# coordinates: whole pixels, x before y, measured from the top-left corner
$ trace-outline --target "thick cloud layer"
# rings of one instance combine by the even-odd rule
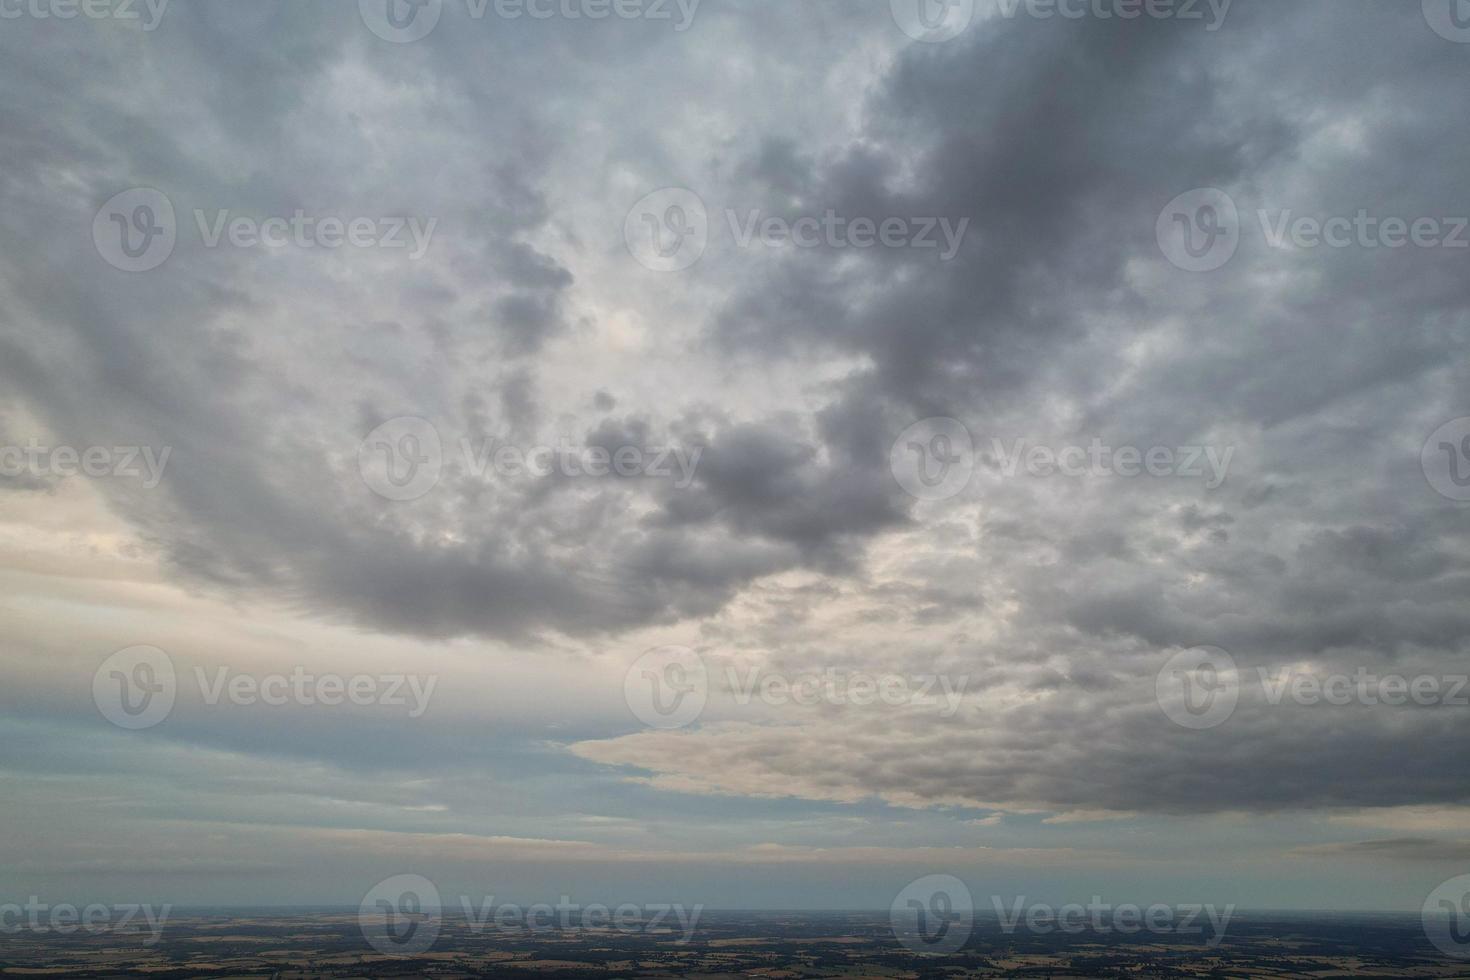
[[[201,0],[172,5],[154,30],[112,19],[8,19],[0,32],[0,444],[169,448],[162,481],[95,480],[120,529],[184,591],[395,639],[513,646],[525,672],[554,657],[631,659],[645,638],[695,647],[713,667],[925,673],[968,679],[962,707],[949,718],[910,707],[739,711],[721,687],[701,724],[667,733],[596,724],[558,738],[561,757],[677,795],[1056,813],[1186,814],[1334,810],[1470,803],[1470,771],[1454,746],[1469,707],[1270,704],[1255,678],[1264,671],[1452,677],[1470,671],[1470,506],[1435,490],[1420,459],[1431,431],[1470,412],[1470,247],[1273,241],[1294,219],[1368,216],[1452,228],[1470,209],[1463,164],[1470,156],[1469,47],[1437,33],[1418,2],[1235,0],[1219,29],[1181,19],[1037,18],[982,1],[966,31],[940,44],[910,42],[883,4],[700,5],[687,31],[656,20],[481,19],[450,1],[432,35],[403,45],[374,36],[354,5]],[[951,258],[937,248],[743,245],[736,227],[752,212],[789,221],[836,216],[965,222]],[[209,245],[220,212],[256,220],[296,214],[435,222],[423,248]],[[1157,698],[1157,673],[1176,652],[1206,644],[1229,652],[1246,682],[1235,715],[1207,731],[1172,724]],[[680,273],[645,269],[623,242],[628,209],[652,190],[687,187],[707,208],[708,251]],[[99,207],[135,186],[163,192],[177,213],[177,246],[159,269],[129,273],[112,266],[90,234]],[[916,500],[894,476],[894,441],[916,421],[954,418],[973,438],[973,478],[945,500]],[[427,419],[442,448],[432,489],[390,500],[362,474],[363,439],[400,417]],[[1187,272],[1158,233],[1172,199],[1212,187],[1235,203],[1238,251],[1213,271]],[[1097,445],[1198,452],[1198,474],[1028,473],[1025,451]],[[511,473],[492,460],[498,448],[665,459],[667,471]],[[1463,844],[1400,834],[1343,853],[1463,855]],[[54,472],[0,475],[0,503],[58,493]]]

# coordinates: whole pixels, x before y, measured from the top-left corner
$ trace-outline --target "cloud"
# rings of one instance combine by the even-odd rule
[[[1470,857],[1470,840],[1451,841],[1422,838],[1396,838],[1368,841],[1314,845],[1297,849],[1297,853],[1320,858],[1422,862],[1462,862]]]
[[[1197,733],[1172,724],[1155,702],[1156,673],[1173,652],[1205,643],[1228,650],[1249,682],[1259,669],[1454,677],[1470,652],[1470,541],[1464,506],[1433,492],[1420,461],[1427,434],[1470,411],[1470,281],[1457,248],[1274,247],[1269,232],[1286,217],[1450,218],[1466,213],[1465,49],[1434,34],[1415,3],[1238,0],[1218,32],[1183,21],[984,17],[947,44],[909,44],[883,4],[707,5],[687,33],[653,23],[476,21],[456,7],[430,38],[399,46],[371,36],[352,7],[262,2],[174,5],[155,33],[88,21],[12,20],[0,35],[0,237],[0,444],[170,448],[163,483],[0,473],[8,615],[26,611],[3,698],[38,742],[97,720],[83,695],[95,652],[159,634],[205,648],[211,627],[292,640],[298,660],[324,657],[314,641],[440,666],[449,689],[514,693],[455,722],[495,726],[499,758],[433,725],[409,734],[312,718],[271,725],[183,713],[167,738],[205,810],[268,786],[335,826],[366,812],[383,832],[424,833],[424,853],[495,850],[450,820],[484,802],[471,787],[496,765],[548,774],[515,818],[542,821],[585,793],[622,814],[666,807],[692,825],[714,813],[882,814],[953,845],[941,823],[1002,836],[1022,821],[963,823],[972,808],[1049,817],[1041,833],[1087,835],[1165,815],[1327,813],[1384,839],[1332,846],[1345,853],[1460,856],[1458,808],[1470,801],[1459,707],[1270,704],[1254,683],[1227,724]],[[960,712],[731,704],[720,688],[699,728],[669,734],[630,729],[621,673],[646,645],[694,646],[716,667],[930,673],[969,680]],[[952,259],[919,248],[769,248],[730,241],[725,212],[970,221]],[[434,241],[419,260],[389,248],[210,248],[198,216],[289,217],[436,218]],[[1231,458],[1226,479],[1008,473],[1004,456],[1017,446],[1207,449]],[[664,186],[686,186],[706,204],[713,234],[701,262],[679,274],[652,273],[628,254],[623,225],[632,203]],[[506,475],[476,467],[486,446],[698,451],[687,478]],[[175,251],[152,273],[108,265],[89,234],[99,206],[135,185],[165,192],[179,217]],[[1192,274],[1170,264],[1155,235],[1160,212],[1179,193],[1215,186],[1238,204],[1240,249],[1220,270]],[[402,415],[430,420],[445,449],[437,485],[413,501],[384,500],[361,477],[357,453],[372,428]],[[895,438],[930,415],[958,419],[973,437],[973,477],[952,499],[918,502],[889,467]],[[362,772],[416,765],[430,784],[365,786]],[[780,843],[780,860],[816,860],[801,842],[745,830],[741,845]],[[83,782],[108,775],[60,750],[47,755]],[[250,771],[222,788],[209,750]]]

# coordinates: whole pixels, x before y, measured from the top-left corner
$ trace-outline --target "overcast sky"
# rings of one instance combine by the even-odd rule
[[[1102,0],[1050,6],[995,0],[505,0],[135,1],[0,0],[0,823],[0,893],[65,901],[352,904],[386,874],[424,873],[446,893],[747,906],[882,907],[916,875],[955,873],[978,895],[1414,910],[1441,879],[1470,870],[1470,655],[1470,189],[1470,35],[1448,0],[1261,0],[1134,7]],[[1346,704],[1272,688],[1273,679],[1357,677]],[[322,704],[321,675],[375,685],[360,704]],[[1395,676],[1424,686],[1397,705],[1359,693]],[[271,705],[251,688],[292,674],[317,678]]]

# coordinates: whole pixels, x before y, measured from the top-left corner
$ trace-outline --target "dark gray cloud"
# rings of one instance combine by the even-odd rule
[[[10,24],[0,36],[8,96],[0,117],[0,376],[8,403],[3,438],[172,448],[168,477],[156,493],[120,480],[97,485],[110,508],[185,587],[384,633],[443,639],[612,641],[647,626],[673,626],[717,655],[755,652],[776,664],[948,670],[998,697],[943,725],[915,716],[708,729],[694,738],[587,743],[598,760],[639,765],[698,791],[1180,813],[1465,802],[1470,774],[1447,746],[1462,725],[1457,710],[1272,710],[1248,699],[1230,725],[1205,734],[1173,728],[1152,703],[1154,672],[1167,652],[1202,643],[1229,649],[1244,669],[1310,661],[1319,669],[1454,673],[1470,651],[1466,510],[1428,487],[1418,457],[1427,433],[1470,410],[1466,252],[1448,248],[1273,248],[1258,212],[1443,218],[1468,214],[1466,48],[1434,35],[1412,2],[1237,0],[1219,32],[1178,21],[983,19],[948,44],[904,46],[885,9],[826,3],[780,10],[711,7],[688,35],[646,24],[475,23],[457,11],[423,43],[391,46],[366,32],[351,6],[220,2],[178,3],[154,35],[104,23]],[[621,221],[633,200],[669,183],[695,186],[711,206],[763,207],[769,214],[969,219],[953,260],[926,249],[712,249],[685,275],[652,276],[625,253]],[[299,208],[319,214],[437,218],[424,259],[365,249],[310,253],[204,247],[193,211],[286,216]],[[1095,438],[1117,446],[1201,446],[1232,453],[1228,480],[1006,475],[1006,445],[1086,445]],[[509,478],[475,472],[460,444],[699,451],[686,485],[651,476]],[[179,214],[180,243],[161,270],[128,275],[103,263],[88,234],[95,211],[118,190],[139,184],[165,190]],[[909,423],[938,414],[962,420],[976,440],[977,470],[965,494],[921,507],[893,479],[888,451]],[[411,502],[382,500],[359,479],[356,450],[368,430],[399,415],[431,419],[447,451],[439,485]],[[1180,192],[1222,187],[1240,205],[1241,249],[1222,270],[1192,275],[1169,264],[1154,237],[1160,210]],[[0,484],[34,491],[53,481],[27,474]]]
[[[1470,841],[1450,841],[1427,838],[1396,838],[1313,846],[1301,850],[1307,854],[1334,859],[1349,858],[1370,858],[1419,862],[1462,862],[1470,857]]]
[[[1272,249],[1257,211],[1419,217],[1467,210],[1452,160],[1465,153],[1463,104],[1439,113],[1433,93],[1464,71],[1463,50],[1428,31],[1415,5],[1240,4],[1218,35],[1170,22],[991,20],[969,40],[908,52],[870,98],[862,140],[844,148],[806,148],[783,136],[751,148],[737,175],[773,212],[974,216],[974,231],[952,264],[918,251],[876,249],[856,257],[819,249],[793,254],[736,290],[713,325],[723,345],[779,363],[843,356],[860,362],[827,410],[898,430],[904,420],[943,413],[965,420],[981,445],[980,542],[950,534],[937,551],[972,556],[971,582],[1013,604],[997,644],[1008,661],[1058,664],[1024,682],[1054,695],[1043,704],[978,714],[956,730],[923,717],[863,739],[857,723],[714,729],[694,737],[635,736],[588,752],[653,771],[670,788],[849,800],[864,795],[936,806],[949,800],[1173,812],[1377,806],[1466,800],[1470,773],[1422,746],[1449,738],[1463,709],[1319,712],[1243,707],[1228,729],[1197,736],[1162,723],[1135,654],[1205,643],[1227,647],[1248,670],[1310,660],[1319,671],[1406,670],[1454,676],[1470,641],[1464,511],[1426,489],[1417,454],[1428,431],[1467,410],[1464,254],[1451,249]],[[1224,488],[1208,494],[1174,480],[1002,479],[988,440],[1085,445],[1096,436],[1114,445],[1234,447],[1234,467]],[[1208,277],[1182,273],[1162,261],[1153,223],[1173,195],[1202,185],[1230,188],[1245,228],[1235,262]],[[982,607],[972,590],[957,590],[924,610],[921,623],[948,625]],[[741,488],[770,513],[771,482]],[[977,673],[993,689],[1011,680],[999,669]]]

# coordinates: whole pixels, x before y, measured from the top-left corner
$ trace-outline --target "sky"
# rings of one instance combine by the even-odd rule
[[[0,842],[0,894],[63,901],[354,905],[385,876],[420,873],[446,894],[771,908],[886,908],[915,877],[950,873],[979,896],[1415,911],[1442,880],[1470,871],[1470,602],[1470,190],[1470,16],[1448,0],[1245,0],[1181,3],[882,0],[361,0],[0,0]]]

